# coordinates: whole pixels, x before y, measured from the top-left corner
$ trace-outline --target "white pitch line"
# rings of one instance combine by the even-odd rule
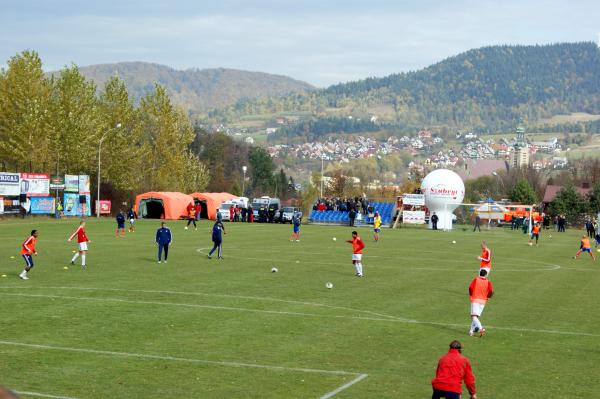
[[[13,391],[16,393],[20,395],[25,395],[30,396],[41,397],[57,399],[75,399],[77,398],[64,396],[59,396],[34,392],[26,391]]]
[[[104,302],[113,302],[167,306],[177,306],[195,308],[244,312],[262,313],[279,315],[317,317],[371,321],[402,323],[407,324],[428,325],[464,328],[465,324],[448,323],[402,319],[397,319],[355,316],[327,315],[323,315],[299,312],[275,311],[245,308],[205,305],[166,302],[148,301],[139,301],[116,298],[99,298],[68,296],[53,295],[33,294],[0,293],[0,295],[23,297],[34,297],[63,299],[86,300]],[[564,335],[594,337],[600,337],[600,334],[555,330],[497,326],[485,325],[489,329],[493,329],[518,332],[526,332],[541,333],[557,335]]]
[[[24,286],[5,286],[0,289],[19,289],[23,288],[30,289],[56,289],[88,291],[103,291],[126,292],[133,292],[155,294],[185,295],[192,296],[200,296],[217,297],[239,299],[247,299],[261,301],[268,301],[293,304],[327,308],[331,309],[351,311],[373,315],[375,316],[401,320],[409,320],[404,318],[380,313],[371,311],[352,308],[304,301],[289,300],[267,297],[248,296],[225,294],[220,294],[195,292],[160,290],[146,290],[107,288],[85,287],[60,287],[40,286],[36,287]]]
[[[351,319],[358,320],[391,321],[397,321],[412,322],[411,320],[388,318],[382,318],[353,316],[331,315],[325,315],[302,312],[281,311],[235,307],[224,306],[181,303],[153,301],[142,301],[119,298],[103,297],[102,298],[88,297],[56,295],[40,294],[3,293],[2,293],[0,295],[20,297],[40,298],[83,300],[102,302],[110,302],[125,303],[147,305],[170,306],[231,311],[259,313],[294,316],[318,317],[325,318]]]
[[[0,340],[0,345],[12,346],[46,350],[51,350],[67,352],[85,353],[90,354],[108,356],[170,361],[231,367],[265,369],[269,370],[307,373],[344,376],[345,375],[355,376],[361,373],[336,370],[330,370],[307,368],[278,366],[226,361],[216,361],[172,356],[145,354],[137,353],[99,350],[86,348],[77,348],[47,345],[23,343],[11,341]]]
[[[345,390],[357,383],[368,377],[368,374],[359,374],[357,377],[347,383],[346,383],[342,385],[336,389],[320,397],[320,399],[327,399],[331,398],[344,390]]]

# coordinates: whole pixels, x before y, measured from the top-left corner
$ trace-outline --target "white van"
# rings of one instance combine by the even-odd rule
[[[240,207],[244,208],[248,206],[249,199],[246,197],[240,197],[235,199],[229,200],[221,204],[218,209],[218,213],[220,214],[223,221],[230,221],[230,208],[236,205]]]

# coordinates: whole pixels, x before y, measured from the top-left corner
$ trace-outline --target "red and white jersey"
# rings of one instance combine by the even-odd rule
[[[25,255],[29,255],[36,252],[35,251],[36,239],[33,235],[29,237],[22,243],[22,247],[21,254]]]
[[[486,249],[482,249],[482,252],[480,258],[480,268],[491,268],[491,256],[492,258],[491,250],[488,248],[484,248]]]
[[[85,232],[85,230],[83,226],[79,226],[77,230],[69,237],[69,240],[72,240],[75,235],[77,235],[77,242],[80,243],[88,242],[89,240]]]

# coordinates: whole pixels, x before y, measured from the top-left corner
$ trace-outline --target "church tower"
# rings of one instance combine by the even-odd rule
[[[511,162],[511,167],[518,168],[525,167],[529,165],[529,149],[526,141],[525,134],[525,130],[523,126],[519,125],[516,130],[517,136],[516,141],[513,147],[513,152]]]

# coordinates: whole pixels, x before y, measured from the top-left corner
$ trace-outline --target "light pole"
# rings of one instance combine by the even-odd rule
[[[243,181],[242,194],[242,198],[245,194],[245,182],[246,178],[247,166],[243,165],[245,166],[242,166],[243,174]]]
[[[102,143],[106,137],[110,130],[106,132],[105,132],[99,141],[98,152],[98,162],[97,185],[97,192],[96,213],[98,219],[100,216],[100,194],[101,160],[101,149]],[[117,123],[116,127],[114,128],[118,129],[122,126],[121,123]]]

